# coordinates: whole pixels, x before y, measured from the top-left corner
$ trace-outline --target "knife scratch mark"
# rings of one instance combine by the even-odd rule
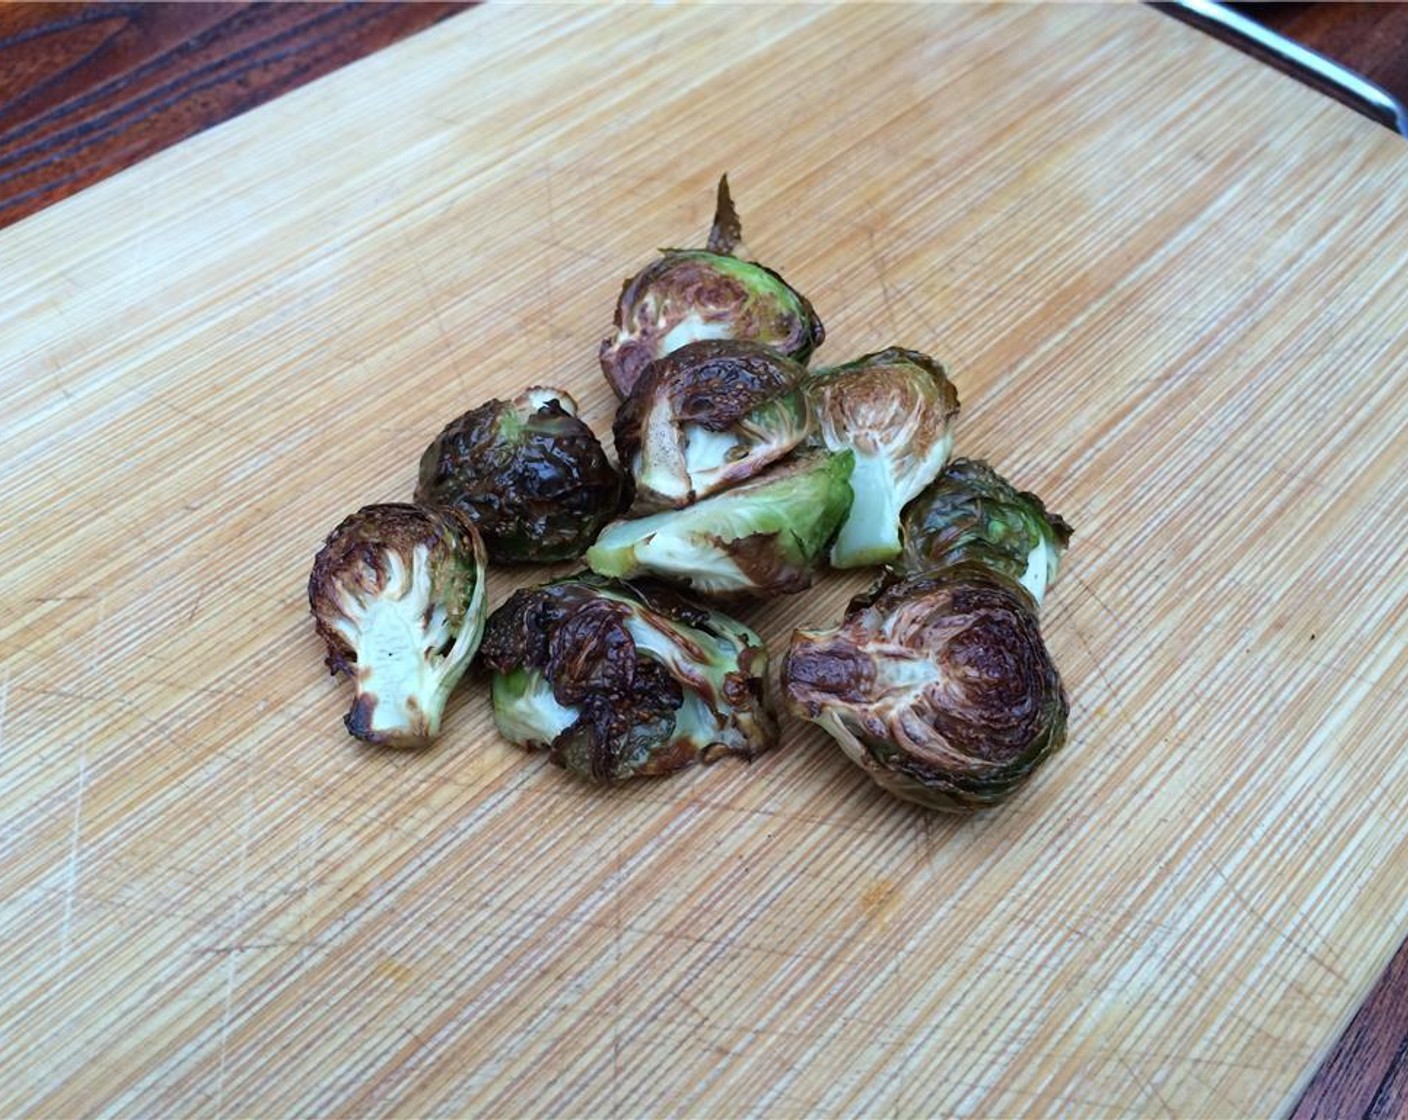
[[[0,678],[0,758],[4,757],[4,727],[6,716],[11,673],[11,666],[7,663],[4,668],[3,678]]]
[[[1335,966],[1309,946],[1303,943],[1274,921],[1247,896],[1215,861],[1210,859],[1209,866],[1212,873],[1222,882],[1242,908],[1283,942],[1314,962],[1339,981],[1348,982],[1348,978]]]
[[[544,252],[544,270],[545,314],[542,318],[554,369],[561,367],[559,337],[556,313],[556,303],[553,285],[553,275],[556,261],[554,252]],[[548,159],[544,164],[545,187],[549,241],[549,248],[557,249],[558,235],[555,208],[552,160]]]
[[[893,967],[886,981],[886,989],[894,1008],[885,1016],[892,1040],[887,1048],[890,1053],[899,1048],[898,1060],[893,1063],[887,1086],[892,1092],[893,1109],[896,1116],[905,1115],[906,1092],[915,1048],[904,1045],[903,1032],[896,1026],[904,1008],[906,993],[904,978],[909,975],[909,952],[919,936],[918,914],[901,904],[899,908],[901,924],[898,946],[891,956]],[[931,853],[932,836],[929,818],[927,814],[914,819],[907,829],[912,849],[912,856],[928,886],[932,886],[934,875]],[[898,904],[903,900],[892,895]]]
[[[875,272],[882,294],[882,301],[892,333],[898,335],[900,331],[894,312],[894,297],[890,287],[882,257],[876,244],[874,230],[867,227],[866,232],[869,258]]]
[[[70,845],[65,876],[64,903],[60,932],[60,973],[66,977],[70,951],[70,934],[74,900],[78,877],[82,809],[87,780],[86,740],[80,750]]]
[[[1114,708],[1130,732],[1137,740],[1140,734],[1139,727],[1124,705],[1114,688],[1111,680],[1105,671],[1102,661],[1088,638],[1079,626],[1073,626],[1074,633],[1091,658],[1096,674],[1104,686],[1107,694]]]
[[[1136,1084],[1145,1089],[1157,1100],[1163,1114],[1171,1118],[1177,1116],[1167,1100],[1159,1090],[1152,1077],[1144,1076],[1128,1061],[1122,1055],[1116,1054],[1117,1063],[1124,1068],[1134,1080]]]
[[[254,447],[270,457],[278,455],[278,449],[268,441],[238,430],[231,424],[219,419],[213,419],[200,411],[180,405],[170,400],[160,399],[156,403],[161,407],[175,414],[185,420],[245,445]],[[133,522],[131,527],[140,529],[139,525]]]
[[[47,359],[50,369],[50,379],[51,383],[65,401],[71,404],[76,401],[76,396],[63,380],[67,372],[63,364],[56,358],[49,355]]]
[[[95,703],[105,701],[111,698],[79,689],[67,689],[56,687],[45,687],[22,684],[17,687],[21,692],[36,696],[45,696],[63,699],[79,700],[90,703]]]
[[[573,257],[597,265],[614,267],[615,263],[612,257],[605,254],[567,244],[558,239],[558,235],[553,231],[550,236],[528,235],[526,240],[542,247],[556,250],[558,254],[569,254]]]
[[[1103,610],[1114,620],[1123,624],[1123,620],[1119,613],[1106,604],[1103,600],[1085,580],[1078,575],[1074,575],[1073,579],[1097,604]]]
[[[432,319],[452,370],[455,374],[462,391],[469,392],[464,373],[442,318],[439,303],[430,286],[420,261],[416,258],[413,263],[418,282],[425,295],[432,314]]]
[[[614,866],[611,878],[613,901],[611,925],[613,930],[612,993],[611,1093],[611,1115],[615,1118],[621,1116],[620,1101],[621,1011],[621,942],[624,924],[622,911],[623,849],[620,836],[620,814],[614,816],[617,835],[614,845]]]
[[[71,932],[73,911],[79,872],[82,811],[88,776],[87,746],[92,738],[92,704],[84,705],[79,750],[78,773],[69,851],[65,873],[64,904],[60,927],[59,952],[61,982],[67,980],[71,946]],[[89,666],[100,665],[98,645],[106,617],[106,593],[99,593]]]
[[[312,836],[309,840],[309,830],[306,824],[300,829],[299,844],[299,856],[302,867],[302,884],[299,899],[299,931],[301,943],[301,949],[299,957],[299,970],[307,967],[311,945],[311,931],[312,925],[309,914],[309,896],[312,885],[316,849],[322,833],[322,825],[315,823],[312,827]]]
[[[216,1092],[215,1117],[223,1116],[223,1105],[229,1036],[232,1019],[233,999],[239,954],[246,946],[235,944],[227,955],[226,964]],[[244,802],[244,819],[237,868],[236,904],[234,922],[237,931],[245,910],[247,897],[247,859],[254,815],[253,790],[247,786]]]

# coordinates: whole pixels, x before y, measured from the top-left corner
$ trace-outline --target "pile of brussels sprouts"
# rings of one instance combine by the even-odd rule
[[[707,248],[666,251],[625,284],[598,359],[620,401],[613,428],[617,470],[566,391],[539,387],[473,409],[446,426],[423,453],[413,504],[368,505],[338,525],[318,552],[309,582],[310,605],[331,672],[349,675],[357,689],[345,726],[357,739],[394,746],[425,745],[438,734],[446,701],[477,653],[491,676],[494,719],[502,735],[577,774],[602,782],[669,773],[731,754],[750,759],[778,743],[778,725],[767,692],[767,649],[756,633],[724,611],[728,603],[802,592],[823,568],[884,567],[875,587],[852,602],[838,626],[795,631],[781,665],[786,709],[823,727],[875,781],[898,796],[936,808],[969,809],[1000,801],[1064,741],[1068,701],[1039,631],[1038,609],[1072,531],[1033,494],[1018,491],[982,461],[950,458],[959,396],[939,363],[924,354],[895,347],[828,368],[806,368],[825,331],[810,303],[770,269],[737,256],[742,229],[723,179]],[[489,615],[485,595],[486,564],[579,559],[587,569],[516,593]]]

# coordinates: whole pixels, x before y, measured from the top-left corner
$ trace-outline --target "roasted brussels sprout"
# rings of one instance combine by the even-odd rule
[[[625,578],[650,575],[684,585],[701,594],[731,597],[772,595],[797,592],[809,587],[827,546],[851,505],[850,476],[854,457],[850,451],[838,454],[814,450],[798,453],[748,481],[683,508],[614,522],[606,527],[586,555],[587,565],[600,574]]]
[[[900,555],[900,511],[942,468],[952,448],[952,424],[960,409],[956,390],[939,363],[916,351],[892,348],[834,367],[812,371],[804,384],[815,409],[821,441],[832,450],[852,449],[857,456],[852,485],[857,498],[831,549],[832,567],[851,568],[886,562]]]
[[[839,628],[795,631],[781,669],[787,706],[796,714],[823,727],[876,782],[899,797],[936,809],[967,810],[992,804],[1007,796],[1065,741],[1068,698],[1040,635],[1034,601],[1018,583],[980,563],[962,563],[889,586],[854,602]]]
[[[892,568],[893,575],[901,578],[969,559],[980,561],[1022,584],[1039,606],[1050,583],[1055,580],[1060,561],[1072,534],[1071,528],[1059,515],[1048,512],[1042,500],[1032,492],[1018,491],[984,460],[956,459],[902,511],[903,552]]]
[[[732,256],[741,241],[741,226],[724,177],[720,180],[715,221],[706,250],[667,249],[640,273],[625,282],[615,314],[615,332],[602,341],[599,356],[603,372],[619,396],[627,397],[648,363],[698,339],[755,339],[804,364],[824,338],[824,330],[810,303],[770,268]]]
[[[491,560],[498,562],[556,561],[580,556],[620,505],[621,480],[589,426],[577,417],[577,404],[570,394],[558,389],[534,387],[510,401],[492,400],[450,422],[422,454],[415,497],[419,503],[454,506],[469,516],[477,525]]]
[[[729,754],[751,759],[777,743],[777,722],[765,699],[766,647],[750,629],[723,614],[694,603],[659,585],[632,585],[583,573],[517,592],[489,618],[481,651],[482,662],[492,671],[493,716],[502,734],[518,745],[549,750],[552,762],[587,778],[606,783],[637,776],[664,775],[699,762],[710,763]]]
[[[307,589],[316,629],[328,649],[326,662],[332,674],[345,673],[356,682],[356,699],[344,722],[352,735],[367,742],[399,747],[423,745],[438,735],[445,704],[477,650],[486,617],[484,549],[474,525],[461,511],[404,504],[369,505],[344,520],[328,537],[315,558]]]
[[[711,340],[691,343],[650,364],[616,414],[614,432],[618,461],[634,482],[633,514],[683,506],[747,479],[792,450],[811,433],[811,411],[801,386],[805,368],[758,342]]]

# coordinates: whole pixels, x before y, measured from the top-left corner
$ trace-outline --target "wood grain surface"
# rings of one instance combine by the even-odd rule
[[[447,3],[389,4],[111,3],[103,4],[30,3],[0,5],[0,228],[182,139],[428,25],[465,6]]]
[[[1404,941],[1351,1023],[1313,1077],[1291,1115],[1297,1120],[1361,1116],[1366,1120],[1403,1120],[1408,1117],[1408,942]],[[1243,13],[1286,36],[1350,67],[1392,95],[1402,104],[1408,104],[1408,3],[1265,3],[1236,5]]]
[[[1366,1120],[1408,1120],[1408,943],[1405,939],[1370,994],[1309,1083],[1292,1112],[1294,1120],[1362,1117]],[[1408,3],[1264,3],[1235,5],[1240,11],[1276,31],[1343,64],[1372,81],[1403,104],[1408,104]]]
[[[1408,927],[1408,773],[1396,717],[1408,677],[1403,614],[1404,254],[1391,235],[1408,207],[1399,140],[1149,10],[890,8],[827,10],[487,10],[437,27],[54,206],[0,236],[7,557],[0,694],[4,990],[0,1027],[18,1070],[0,1091],[4,1113],[958,1113],[1262,1114],[1287,1108]],[[965,403],[960,445],[1044,493],[1078,530],[1046,627],[1075,703],[1070,746],[1004,811],[956,822],[888,801],[816,734],[792,726],[777,755],[606,792],[584,788],[493,736],[481,681],[470,681],[434,751],[401,756],[358,749],[338,726],[348,696],[322,672],[300,591],[317,540],[349,508],[408,494],[419,448],[457,410],[530,381],[560,380],[604,428],[610,400],[591,359],[619,281],[657,245],[703,235],[714,175],[729,169],[753,247],[811,294],[829,325],[826,361],[895,341],[937,351],[953,365]],[[857,581],[831,578],[811,594],[749,613],[777,648],[794,622],[833,618]],[[533,574],[497,572],[494,601]]]

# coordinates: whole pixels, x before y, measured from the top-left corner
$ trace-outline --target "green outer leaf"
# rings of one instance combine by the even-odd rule
[[[902,512],[904,548],[891,570],[891,579],[916,575],[967,560],[975,560],[1021,583],[1040,605],[1049,584],[1053,582],[1073,531],[1059,515],[1049,512],[1038,495],[1016,489],[984,460],[956,459]]]
[[[810,585],[823,553],[851,506],[850,476],[854,463],[853,452],[834,454],[814,451],[798,454],[745,483],[681,509],[611,523],[586,555],[587,565],[600,574],[624,578],[651,575],[687,586],[702,594],[759,596],[800,591]]]
[[[566,391],[534,386],[511,401],[492,400],[450,421],[426,448],[419,463],[416,499],[421,504],[456,507],[476,523],[490,558],[496,562],[547,562],[580,557],[600,528],[619,510],[622,482],[591,428],[576,416],[577,404]]]

